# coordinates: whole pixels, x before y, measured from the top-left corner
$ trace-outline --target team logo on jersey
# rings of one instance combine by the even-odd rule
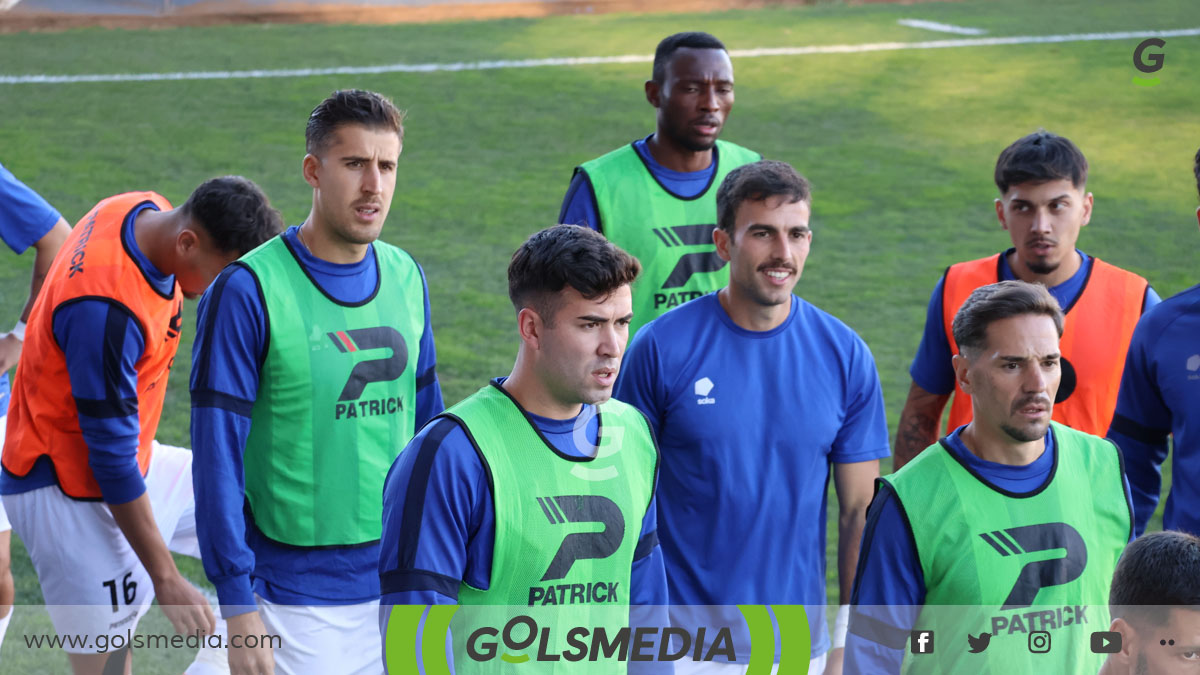
[[[718,271],[728,264],[716,252],[712,239],[712,232],[717,226],[712,224],[682,225],[652,229],[666,247],[693,246],[709,246],[709,250],[683,254],[661,286],[661,292],[655,293],[654,300],[655,309],[662,307],[670,308],[704,295],[704,291],[674,291],[670,290],[685,287],[694,275]]]
[[[1076,529],[1065,523],[1057,522],[1017,527],[978,534],[981,538],[1003,557],[1014,555],[1018,556],[1046,551],[1064,551],[1061,556],[1029,562],[1020,571],[1013,587],[1001,608],[1001,611],[1032,606],[1041,588],[1066,584],[1079,578],[1087,566],[1087,550],[1085,542]]]
[[[716,403],[715,398],[710,397],[709,395],[715,386],[711,379],[707,377],[703,377],[694,383],[694,392],[697,397],[697,405],[711,405]]]
[[[566,535],[541,578],[543,582],[564,579],[576,561],[607,558],[619,549],[625,534],[625,521],[619,507],[609,498],[597,495],[566,495],[551,497],[536,497],[543,513],[554,526],[569,523],[599,523],[604,527],[599,531],[570,533]],[[528,605],[540,604],[614,603],[619,601],[619,582],[598,580],[585,583],[557,584],[530,587]]]
[[[327,334],[342,354],[373,350],[390,350],[390,354],[379,358],[361,361],[355,364],[335,406],[335,419],[346,419],[398,413],[404,410],[403,396],[392,396],[380,399],[360,400],[369,383],[394,381],[402,375],[407,365],[409,356],[406,341],[394,327],[381,326],[332,332]]]
[[[174,314],[170,319],[168,325],[167,334],[163,341],[179,338],[181,333],[182,317],[182,302],[178,302],[176,306],[176,310]]]

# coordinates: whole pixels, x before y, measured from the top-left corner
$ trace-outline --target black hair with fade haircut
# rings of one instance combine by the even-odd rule
[[[622,286],[632,284],[642,270],[638,260],[606,239],[603,235],[587,227],[561,224],[545,229],[529,237],[514,254],[508,268],[509,297],[517,311],[527,307],[536,311],[546,324],[552,326],[558,307],[557,296],[568,285],[590,300],[604,298]]]
[[[1056,180],[1070,180],[1074,187],[1081,189],[1086,185],[1088,172],[1087,160],[1077,146],[1068,139],[1044,130],[1040,130],[1017,140],[1002,151],[998,158],[995,169],[994,180],[1002,195],[1007,193],[1010,187],[1024,183],[1043,183]]]
[[[1168,622],[1171,606],[1200,611],[1200,538],[1183,532],[1165,531],[1147,534],[1137,538],[1126,547],[1119,560],[1111,583],[1109,600],[1111,616],[1146,626],[1161,626]]]
[[[802,201],[811,202],[811,184],[788,163],[772,160],[761,160],[737,168],[730,172],[719,187],[716,198],[718,227],[733,237],[735,228],[737,208],[747,200],[760,202],[776,196],[786,196],[789,204]]]
[[[234,252],[243,255],[284,230],[282,217],[276,209],[272,208],[267,197],[255,183],[241,176],[224,176],[206,181],[196,188],[180,208],[182,214],[205,229],[218,249],[224,252]]]
[[[680,32],[664,38],[657,46],[652,67],[652,80],[660,84],[665,82],[667,66],[674,52],[681,48],[704,49],[716,49],[727,52],[725,45],[717,38],[707,32]]]
[[[1064,323],[1063,313],[1057,301],[1042,284],[1033,284],[1017,280],[1009,280],[982,286],[973,291],[955,315],[952,324],[952,334],[961,354],[965,355],[969,352],[977,353],[985,347],[987,340],[987,329],[990,324],[1003,319],[1030,314],[1048,316],[1054,321],[1059,338],[1063,335]]]
[[[363,90],[337,90],[314,108],[308,120],[306,128],[306,153],[317,154],[327,146],[329,138],[341,125],[358,124],[371,129],[382,129],[396,132],[403,142],[404,133],[403,122],[404,114],[387,98],[377,93]]]

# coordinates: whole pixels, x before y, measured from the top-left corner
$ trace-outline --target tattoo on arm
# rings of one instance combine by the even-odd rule
[[[897,470],[938,439],[939,424],[946,404],[950,398],[950,394],[932,394],[913,382],[902,413],[894,447],[894,470]]]

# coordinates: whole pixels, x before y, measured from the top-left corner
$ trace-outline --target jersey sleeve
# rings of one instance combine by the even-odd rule
[[[123,504],[140,497],[145,491],[144,479],[137,461],[140,431],[136,364],[144,352],[144,338],[140,325],[125,307],[114,301],[98,299],[88,299],[65,304],[56,309],[52,321],[54,336],[64,355],[81,431],[88,450],[88,463],[106,503]]]
[[[945,332],[943,313],[944,275],[934,287],[928,306],[924,330],[919,347],[910,368],[910,372],[913,382],[929,393],[940,395],[953,394],[955,387],[955,376],[951,360],[953,355]]]
[[[42,238],[62,217],[46,200],[19,180],[0,163],[0,239],[17,254],[22,253]]]
[[[495,538],[495,515],[483,465],[465,431],[452,418],[438,418],[421,430],[404,449],[389,472],[383,492],[383,528],[379,566],[383,605],[425,603],[436,593],[438,604],[456,603],[461,582],[482,590],[489,588],[493,545]]]
[[[602,226],[594,193],[590,180],[586,172],[581,169],[576,169],[567,190],[558,218],[558,223],[578,225],[601,231]]]
[[[851,603],[852,608],[845,653],[845,668],[847,673],[899,673],[906,643],[925,599],[925,584],[914,541],[899,499],[886,483],[882,483],[869,509]]]
[[[190,385],[192,410],[191,439],[194,453],[193,480],[197,512],[205,515],[197,520],[197,533],[205,572],[215,588],[226,617],[252,609],[255,604],[250,575],[254,568],[255,556],[246,542],[243,459],[253,406],[257,395],[261,365],[267,346],[265,311],[256,279],[248,269],[235,263],[224,270],[200,300]]]
[[[650,326],[642,328],[636,335],[624,357],[614,389],[613,397],[638,409],[645,415],[656,438],[661,437],[666,410],[667,393],[658,346]]]
[[[880,380],[874,358],[866,344],[855,335],[847,364],[844,409],[845,415],[830,452],[830,460],[836,463],[853,463],[886,457],[890,455],[887,423]]]
[[[416,392],[415,427],[419,429],[435,416],[443,411],[445,406],[436,371],[436,350],[432,327],[428,285],[423,271],[418,264],[423,288],[424,306],[424,328],[420,341],[417,369]]]
[[[1117,404],[1108,435],[1122,452],[1134,511],[1135,531],[1138,535],[1144,531],[1158,504],[1161,487],[1161,467],[1168,454],[1168,440],[1171,430],[1171,413],[1158,386],[1153,358],[1154,343],[1161,333],[1152,314],[1142,318],[1135,329],[1127,356],[1119,390]]]
[[[1163,301],[1152,286],[1147,285],[1143,300],[1142,313],[1143,316]]]

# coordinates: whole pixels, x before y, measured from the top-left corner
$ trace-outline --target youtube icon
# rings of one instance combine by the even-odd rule
[[[1099,631],[1091,633],[1091,652],[1099,654],[1111,654],[1120,652],[1122,646],[1121,633],[1113,631]]]

